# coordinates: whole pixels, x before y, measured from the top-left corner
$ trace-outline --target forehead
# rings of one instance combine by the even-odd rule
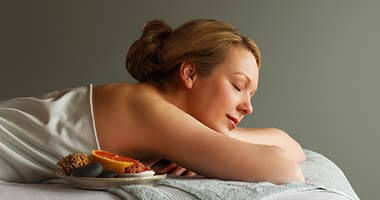
[[[225,60],[216,68],[220,68],[215,70],[220,72],[220,73],[237,76],[243,76],[242,74],[246,75],[250,79],[255,83],[257,84],[259,72],[257,71],[259,70],[257,65],[256,60],[252,53],[248,50],[242,47],[232,47],[227,50]]]

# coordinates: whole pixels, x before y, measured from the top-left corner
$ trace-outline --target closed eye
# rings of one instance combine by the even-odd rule
[[[232,84],[235,89],[240,92],[242,91],[240,88],[233,84]]]

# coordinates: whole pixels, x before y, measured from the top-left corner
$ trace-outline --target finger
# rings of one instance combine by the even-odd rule
[[[170,163],[170,164],[161,169],[157,170],[157,173],[162,174],[168,173],[169,172],[173,170],[173,169],[178,165],[174,163]]]
[[[160,173],[165,174],[163,173],[168,173],[177,167],[177,164],[173,163],[170,163],[170,164],[166,166],[159,170]]]
[[[171,163],[172,163],[171,161],[164,159],[162,159],[158,161],[157,162],[152,164],[151,168],[155,171],[157,171],[167,166]]]
[[[196,176],[198,175],[194,172],[189,170],[187,170],[184,175],[185,176],[194,177],[192,176]]]
[[[172,175],[180,176],[187,170],[185,168],[178,166],[171,172],[169,173]]]

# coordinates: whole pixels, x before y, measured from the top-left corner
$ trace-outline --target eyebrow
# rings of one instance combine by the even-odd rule
[[[248,83],[248,84],[253,82],[252,81],[246,74],[245,74],[241,72],[236,72],[233,74],[240,75],[241,75],[247,79]],[[253,94],[254,93],[258,90],[254,89],[256,90],[253,90]]]

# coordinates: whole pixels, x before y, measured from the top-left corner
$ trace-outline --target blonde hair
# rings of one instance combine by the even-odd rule
[[[261,65],[261,56],[260,51],[255,42],[251,39],[242,35],[232,24],[212,19],[198,19],[187,22],[173,31],[166,23],[160,20],[154,20],[149,22],[144,26],[142,36],[132,44],[128,51],[126,62],[126,67],[132,77],[141,82],[152,81],[161,84],[172,78],[178,71],[181,64],[185,61],[195,64],[200,75],[209,75],[214,67],[223,62],[226,55],[227,49],[233,45],[238,45],[252,52],[260,69]]]

